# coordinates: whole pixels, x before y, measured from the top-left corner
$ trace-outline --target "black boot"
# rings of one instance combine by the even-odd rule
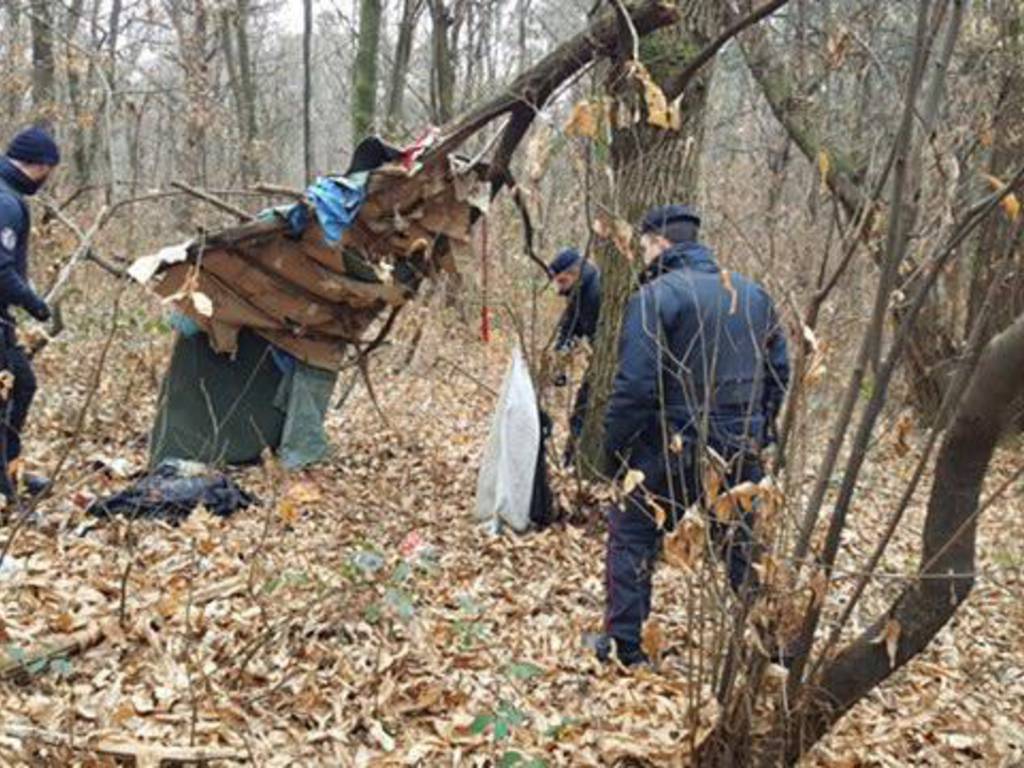
[[[599,661],[607,664],[611,659],[614,645],[615,656],[622,665],[627,667],[640,666],[650,666],[650,660],[638,644],[617,640],[604,633],[586,633],[583,638],[584,646],[595,653]]]

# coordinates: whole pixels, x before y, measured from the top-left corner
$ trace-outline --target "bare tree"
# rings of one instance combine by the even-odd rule
[[[387,120],[389,127],[394,130],[400,126],[404,118],[404,99],[416,25],[424,7],[424,0],[403,0],[403,9],[399,29],[391,75],[388,101]]]
[[[311,63],[313,35],[313,0],[303,0],[304,20],[302,44],[303,68],[303,149],[305,176],[306,183],[311,182],[313,177],[312,126],[311,118],[312,102],[312,67]]]
[[[357,52],[353,68],[353,134],[356,140],[373,131],[376,106],[376,99],[379,45],[382,9],[380,0],[361,0],[359,28]]]
[[[30,7],[31,11],[32,61],[32,96],[35,118],[44,124],[51,125],[55,104],[55,63],[53,45],[53,5],[45,0],[32,0]]]

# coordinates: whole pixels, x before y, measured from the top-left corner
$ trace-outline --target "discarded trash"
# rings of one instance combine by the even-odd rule
[[[538,453],[541,442],[541,427],[536,398],[530,374],[521,352],[517,347],[505,378],[482,459],[478,477],[476,503],[477,518],[491,531],[500,531],[502,522],[507,524],[517,532],[521,533],[527,530],[531,522],[530,515]]]
[[[375,552],[367,550],[362,550],[353,554],[350,558],[350,563],[365,575],[369,576],[374,574],[385,566],[385,560],[381,555]]]
[[[103,518],[118,514],[133,518],[156,518],[177,524],[186,517],[201,503],[210,513],[222,517],[249,506],[254,498],[226,476],[197,462],[167,460],[159,465],[153,472],[117,494],[94,502],[86,511],[93,516]]]
[[[0,564],[0,581],[5,581],[14,579],[25,570],[25,565],[24,561],[15,557],[7,556]]]

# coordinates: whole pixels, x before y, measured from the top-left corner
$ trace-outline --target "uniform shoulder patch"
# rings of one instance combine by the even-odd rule
[[[4,227],[0,232],[0,244],[5,250],[13,251],[17,243],[17,235],[13,228],[9,227]]]

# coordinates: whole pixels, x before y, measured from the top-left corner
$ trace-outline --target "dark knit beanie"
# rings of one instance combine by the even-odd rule
[[[20,132],[12,139],[6,151],[7,158],[25,163],[52,166],[58,165],[60,161],[60,152],[53,138],[43,129],[36,127],[31,127]]]

